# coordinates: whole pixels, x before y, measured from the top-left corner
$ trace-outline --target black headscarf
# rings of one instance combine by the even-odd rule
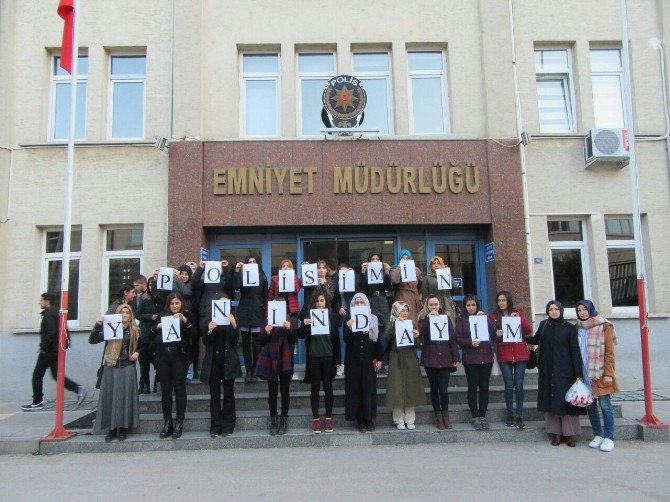
[[[555,324],[559,324],[563,323],[564,319],[563,320],[564,309],[563,305],[559,301],[555,300],[552,300],[547,303],[545,311],[547,315],[548,319],[547,319],[549,323]],[[551,318],[549,315],[549,309],[552,304],[558,308],[560,312],[560,317],[556,319]]]

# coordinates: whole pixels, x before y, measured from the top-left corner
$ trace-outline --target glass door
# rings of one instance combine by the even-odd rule
[[[462,303],[465,294],[477,294],[485,311],[488,307],[485,283],[484,264],[482,260],[481,243],[477,241],[450,241],[434,240],[429,242],[429,259],[433,256],[440,256],[451,269],[453,284],[452,296],[455,302]]]

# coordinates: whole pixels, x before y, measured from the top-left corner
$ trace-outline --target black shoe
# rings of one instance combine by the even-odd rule
[[[164,439],[172,435],[173,431],[173,423],[171,419],[164,421],[164,426],[160,433],[159,438]]]
[[[279,423],[278,418],[277,416],[273,416],[271,417],[270,418],[270,423],[269,432],[271,436],[274,436],[278,434],[278,429]]]
[[[525,424],[522,418],[521,417],[517,417],[519,418],[516,418],[515,423],[516,427],[520,430],[522,430],[525,428]]]
[[[140,380],[138,387],[138,394],[143,394],[145,386],[143,380]]]
[[[114,428],[109,430],[104,439],[106,443],[108,443],[112,441],[113,439],[117,438],[117,429]]]
[[[173,439],[177,439],[181,437],[183,432],[183,419],[177,419],[176,422],[172,436]]]
[[[245,378],[245,383],[251,383],[253,379],[253,375],[251,372],[247,372]]]
[[[286,433],[287,429],[287,416],[281,416],[279,419],[279,424],[277,430],[277,434],[279,435],[283,435]]]
[[[366,421],[365,425],[366,429],[368,432],[372,432],[375,431],[375,426],[373,421],[371,420],[367,421]]]
[[[125,441],[127,438],[127,428],[119,428],[118,431],[118,437],[119,441]]]
[[[210,436],[213,438],[223,435],[222,432],[222,430],[217,428],[214,428],[210,430]]]
[[[194,369],[193,376],[193,380],[199,380],[200,376],[199,372],[195,370]]]
[[[365,433],[366,431],[365,423],[363,422],[358,422],[358,431],[362,433]]]
[[[508,414],[506,421],[506,426],[511,427],[515,425],[515,419],[513,416],[509,415]]]
[[[156,381],[155,380],[153,387],[153,393],[156,394],[158,392],[157,389],[158,382]]]

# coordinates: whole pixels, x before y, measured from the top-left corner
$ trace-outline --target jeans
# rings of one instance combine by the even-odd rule
[[[524,381],[526,361],[519,362],[499,362],[502,375],[504,380],[506,409],[507,409],[507,415],[518,418],[523,418],[524,390]],[[516,396],[516,413],[513,407],[513,397]]]
[[[449,398],[448,395],[448,390],[450,375],[448,368],[436,368],[426,367],[425,369],[430,385],[430,397],[434,412],[448,411]]]
[[[597,398],[587,409],[588,416],[591,424],[594,436],[599,436],[613,440],[614,440],[614,410],[611,401],[611,395],[604,395]],[[602,411],[604,426],[604,434],[600,419],[598,405]]]
[[[43,400],[43,378],[47,369],[50,369],[52,375],[55,380],[57,379],[57,368],[58,354],[56,353],[40,351],[37,359],[32,378],[33,396],[33,404],[41,403]],[[66,389],[72,392],[78,392],[79,385],[65,376],[64,385]]]

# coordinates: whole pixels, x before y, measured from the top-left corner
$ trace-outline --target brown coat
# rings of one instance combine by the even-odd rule
[[[615,342],[613,325],[607,321],[603,327],[605,338],[604,373],[602,378],[591,381],[594,396],[601,396],[613,394],[619,392],[619,388],[615,372]],[[612,380],[608,385],[603,381],[605,376],[611,376]]]
[[[419,268],[415,266],[416,270],[417,281],[407,282],[402,282],[399,268],[392,269],[389,274],[395,289],[394,301],[404,301],[409,307],[409,317],[417,326],[418,320],[418,315],[422,308],[421,300],[419,291],[423,275]]]

